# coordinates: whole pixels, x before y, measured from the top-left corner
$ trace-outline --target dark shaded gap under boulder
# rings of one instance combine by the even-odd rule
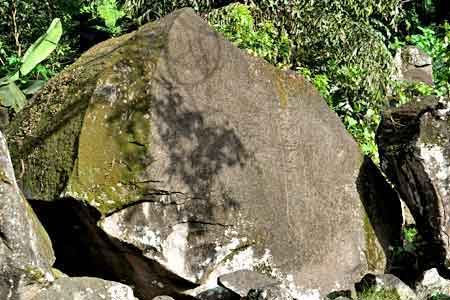
[[[51,202],[33,200],[29,201],[49,235],[52,242],[56,257],[55,268],[70,276],[89,276],[119,282],[131,286],[136,296],[142,300],[147,300],[159,295],[168,295],[177,299],[194,299],[180,293],[186,290],[194,288],[198,286],[168,271],[156,261],[149,259],[142,255],[142,251],[129,244],[120,241],[107,235],[103,230],[96,225],[100,218],[100,213],[95,209],[77,200],[70,198],[66,198]]]
[[[422,271],[413,263],[411,263],[411,257],[397,255],[396,250],[402,247],[401,235],[403,221],[401,204],[399,196],[370,158],[365,157],[363,164],[361,166],[357,183],[359,193],[369,221],[376,235],[376,239],[380,242],[387,259],[386,263],[385,272],[393,274],[412,287],[420,278]]]

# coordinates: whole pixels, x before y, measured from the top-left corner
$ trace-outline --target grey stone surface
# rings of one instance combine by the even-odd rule
[[[218,283],[222,286],[234,292],[242,297],[246,296],[251,289],[259,289],[270,286],[274,286],[280,283],[279,282],[260,273],[249,270],[240,270],[235,272],[229,273],[218,277]]]
[[[186,294],[191,295],[195,295],[195,298],[201,300],[240,300],[241,298],[240,296],[230,290],[220,286],[216,286],[212,288],[208,287],[204,287],[200,286],[195,290],[186,291]]]
[[[141,27],[138,31],[102,43],[89,50],[73,65],[50,82],[7,128],[15,165],[25,165],[22,183],[24,193],[31,198],[52,201],[63,195],[81,200],[98,209],[103,215],[101,226],[109,235],[137,247],[143,254],[179,276],[198,284],[217,284],[217,276],[241,269],[262,270],[283,282],[298,295],[319,296],[339,286],[344,289],[352,288],[353,282],[368,270],[382,272],[387,262],[382,249],[391,242],[372,222],[378,213],[365,212],[374,207],[361,200],[359,179],[366,170],[364,160],[356,143],[316,90],[304,78],[279,70],[260,59],[248,55],[223,39],[189,9],[182,9],[157,22]]]
[[[152,299],[153,300],[173,300],[175,299],[171,297],[166,295],[159,295],[161,296],[157,296]]]
[[[387,110],[384,114],[377,135],[382,169],[396,187],[412,213],[419,233],[427,244],[424,248],[423,263],[422,268],[429,268],[443,264],[445,259],[450,257],[448,237],[450,233],[449,220],[450,191],[449,193],[450,173],[450,104],[449,99],[436,97],[421,97],[404,106]]]
[[[416,290],[420,300],[424,299],[428,299],[434,294],[438,294],[438,293],[446,295],[450,295],[450,281],[440,276],[436,268],[434,268],[424,272],[422,280],[416,285]]]
[[[108,281],[96,278],[82,277],[73,277],[71,278],[68,277],[62,278],[56,280],[48,286],[40,289],[37,292],[32,298],[23,300],[105,300],[139,300],[134,297],[132,289],[128,286],[116,282]]]
[[[431,57],[418,48],[413,46],[406,46],[406,47],[399,49],[396,54],[394,61],[396,66],[397,71],[396,78],[398,80],[404,80],[412,82],[421,82],[433,85],[432,68],[432,61]]]
[[[290,293],[287,289],[281,286],[268,286],[266,287],[257,289],[253,289],[248,292],[247,296],[242,299],[251,300],[294,300],[293,296]],[[305,296],[301,297],[304,298],[309,299]]]
[[[0,299],[14,299],[18,288],[22,285],[26,284],[30,282],[52,280],[52,276],[51,267],[55,259],[51,243],[47,234],[18,187],[5,138],[0,131],[0,243]]]

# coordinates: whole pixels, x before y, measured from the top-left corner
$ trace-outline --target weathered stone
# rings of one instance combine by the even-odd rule
[[[15,176],[5,138],[0,131],[0,243],[0,299],[15,299],[16,292],[19,287],[30,282],[51,280],[53,279],[51,267],[55,259],[51,243],[47,234],[28,203],[22,194],[16,182]]]
[[[251,289],[259,289],[270,286],[274,286],[280,283],[279,282],[262,274],[253,271],[247,270],[240,270],[235,272],[229,273],[218,277],[218,283],[222,286],[234,292],[242,297],[244,297],[248,294]]]
[[[173,300],[175,299],[169,296],[163,295],[159,295],[161,296],[157,296],[152,299],[153,300]]]
[[[5,107],[0,106],[0,130],[2,130],[2,131],[6,128],[9,123],[9,113],[7,108]]]
[[[36,291],[37,293],[30,298],[21,298],[24,300],[51,300],[55,299],[62,300],[138,300],[134,296],[131,288],[120,283],[95,278],[83,277],[64,277],[56,280],[47,287],[43,287]]]
[[[427,268],[435,266],[443,266],[444,260],[450,258],[449,244],[450,224],[449,212],[450,194],[449,190],[450,176],[450,106],[449,99],[434,97],[419,98],[408,104],[400,107],[387,110],[384,114],[377,135],[382,169],[397,188],[402,198],[408,206],[415,220],[418,231],[426,243],[422,250],[424,259],[422,268]]]
[[[252,269],[276,277],[299,296],[317,297],[334,289],[349,289],[367,270],[382,271],[387,263],[381,246],[390,245],[390,238],[376,232],[377,226],[371,225],[373,214],[364,210],[374,205],[361,202],[358,180],[366,170],[358,146],[313,87],[301,77],[281,71],[257,58],[249,56],[223,39],[187,8],[176,12],[158,22],[141,27],[138,31],[100,44],[87,52],[72,66],[51,80],[8,127],[8,137],[16,166],[24,165],[22,180],[23,191],[29,198],[52,201],[64,195],[89,203],[102,213],[101,227],[111,236],[135,246],[148,258],[156,261],[175,274],[196,284],[217,285],[217,276],[241,269]]]
[[[186,291],[185,294],[188,295],[195,295],[195,298],[201,300],[240,300],[241,298],[240,296],[230,290],[220,286],[216,286],[212,288],[211,288],[207,286],[199,286],[198,288],[191,290]]]
[[[394,79],[400,80],[404,80],[412,82],[421,82],[433,85],[432,68],[432,60],[430,56],[420,49],[416,47],[412,46],[407,46],[398,50],[394,59],[395,64],[397,73]]]
[[[422,279],[416,286],[416,290],[419,297],[419,299],[428,299],[434,294],[439,294],[450,295],[450,281],[445,279],[439,275],[438,270],[434,268],[429,270],[425,271]]]
[[[290,293],[289,290],[281,286],[267,286],[267,287],[256,289],[251,289],[245,297],[241,299],[250,300],[294,300],[294,299]],[[307,296],[303,296],[302,298],[298,298],[300,299],[309,300],[307,299],[311,299]],[[310,298],[312,299],[316,299],[317,298],[315,296],[314,298]]]

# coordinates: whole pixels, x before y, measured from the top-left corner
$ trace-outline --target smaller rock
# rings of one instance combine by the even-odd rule
[[[49,300],[53,299],[64,300],[139,300],[134,297],[132,289],[130,287],[120,283],[95,278],[83,277],[64,277],[54,281],[52,284],[45,288],[41,288],[32,298],[28,298],[30,300]],[[20,296],[20,299],[27,299],[25,298]]]
[[[264,275],[250,270],[241,270],[234,272],[230,273],[218,277],[218,284],[234,292],[242,297],[247,296],[252,289],[257,290],[272,286],[279,284],[279,282]]]
[[[432,61],[431,57],[424,52],[418,48],[413,46],[408,46],[398,50],[394,59],[397,70],[397,74],[394,79],[401,80],[405,80],[411,82],[423,82],[431,85],[433,84],[432,75]]]
[[[340,299],[351,299],[352,297],[352,291],[350,290],[343,290],[339,291],[334,291],[328,294],[325,299],[329,300],[329,299],[333,300]]]
[[[417,284],[416,289],[419,299],[428,299],[432,295],[437,293],[442,294],[450,295],[450,281],[445,279],[440,276],[436,268],[428,270],[424,273],[423,279]]]
[[[249,300],[292,300],[294,299],[287,289],[283,288],[280,286],[270,286],[259,289],[251,289],[246,297],[242,299]]]
[[[193,292],[191,295],[200,300],[238,300],[242,298],[234,292],[230,290],[220,286],[218,286],[204,290],[204,287],[200,286],[198,290],[203,290],[200,292]]]
[[[159,295],[161,296],[157,296],[152,299],[153,300],[175,300],[171,297],[166,295]]]
[[[375,287],[375,290],[394,290],[398,296],[400,300],[417,300],[418,298],[415,292],[407,285],[398,278],[391,274],[386,274],[378,275],[367,274],[361,281],[355,285],[357,291],[360,292],[366,289]]]
[[[53,281],[53,276],[51,271],[51,267],[55,259],[51,242],[45,230],[27,201],[18,187],[6,140],[0,131],[0,251],[0,299],[14,299],[18,289],[22,286],[31,284],[35,282]]]

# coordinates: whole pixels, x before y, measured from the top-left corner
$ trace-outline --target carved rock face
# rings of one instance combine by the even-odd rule
[[[102,215],[100,226],[111,236],[135,246],[148,258],[156,261],[177,275],[198,284],[215,284],[218,275],[239,269],[253,269],[277,277],[297,292],[297,296],[308,294],[315,297],[334,289],[349,289],[366,270],[383,271],[386,261],[383,249],[398,237],[400,218],[397,199],[380,174],[364,160],[355,142],[313,87],[302,78],[285,73],[259,59],[251,57],[224,40],[190,10],[185,9],[127,35],[101,43],[87,52],[72,66],[49,83],[35,99],[9,127],[8,135],[16,165],[25,164],[22,183],[25,192],[30,198],[52,201],[64,196],[81,200],[98,209]],[[390,205],[389,214],[380,214],[377,208]],[[390,232],[382,230],[386,223],[391,227]]]
[[[421,98],[401,107],[391,109],[385,112],[377,134],[382,168],[390,179],[396,186],[402,198],[407,204],[416,222],[419,232],[427,243],[424,256],[425,260],[425,268],[432,266],[442,266],[445,259],[450,257],[449,242],[450,224],[449,226],[450,178],[450,110],[449,99],[434,97]]]

